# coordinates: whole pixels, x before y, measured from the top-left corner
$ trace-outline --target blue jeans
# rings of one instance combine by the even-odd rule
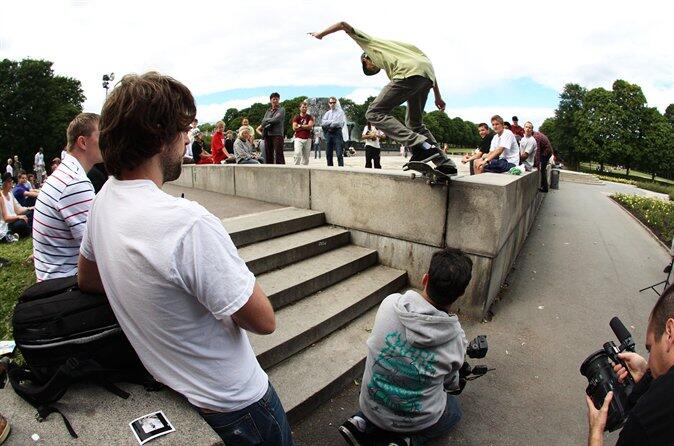
[[[269,383],[268,390],[260,400],[242,409],[227,413],[207,413],[197,408],[202,417],[222,439],[227,446],[251,446],[255,445],[276,446],[294,446],[288,421],[280,400],[271,383]]]
[[[333,150],[336,150],[337,158],[339,166],[344,166],[343,155],[343,140],[341,128],[333,132],[326,132],[327,139],[326,156],[328,166],[333,166]]]
[[[449,432],[458,422],[462,416],[462,412],[459,405],[458,400],[454,395],[447,394],[447,403],[444,411],[441,417],[435,424],[420,431],[405,433],[397,433],[401,436],[409,436],[412,446],[421,446],[431,439],[438,437]],[[359,411],[356,415],[366,420],[367,426],[365,432],[368,436],[384,436],[388,433],[373,424]]]

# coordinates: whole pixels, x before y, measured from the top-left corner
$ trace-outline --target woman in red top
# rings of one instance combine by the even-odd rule
[[[211,152],[214,164],[220,164],[222,160],[227,159],[228,155],[223,148],[225,147],[224,140],[224,126],[225,126],[223,121],[217,121],[214,134],[212,135],[211,146]]]

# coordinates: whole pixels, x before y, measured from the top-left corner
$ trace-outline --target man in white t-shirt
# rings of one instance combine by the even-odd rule
[[[219,219],[197,203],[168,195],[161,190],[162,184],[179,178],[189,125],[196,113],[193,96],[185,86],[170,77],[150,72],[140,76],[128,74],[118,83],[105,102],[101,116],[101,147],[107,170],[112,175],[95,198],[80,252],[78,282],[82,291],[105,292],[121,327],[144,365],[154,378],[184,396],[227,444],[249,444],[251,438],[264,445],[293,445],[291,431],[280,400],[258,362],[245,331],[268,335],[275,330],[275,316],[270,302],[241,258]],[[153,91],[152,99],[144,94]]]
[[[484,172],[500,173],[507,172],[513,167],[519,165],[520,157],[519,147],[516,139],[512,131],[505,129],[503,118],[498,115],[494,115],[491,119],[492,126],[495,132],[491,142],[490,150],[485,159],[485,163],[483,169]]]
[[[533,124],[528,121],[524,125],[524,136],[520,140],[520,159],[525,168],[526,171],[531,171],[534,166],[537,147],[537,143],[533,135]]]

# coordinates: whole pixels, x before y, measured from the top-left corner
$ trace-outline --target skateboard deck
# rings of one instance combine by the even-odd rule
[[[419,173],[427,179],[427,183],[432,186],[439,183],[442,184],[448,184],[451,179],[450,176],[434,168],[428,164],[422,161],[410,161],[403,166],[403,171],[411,170]],[[412,178],[415,179],[415,173],[412,173]]]

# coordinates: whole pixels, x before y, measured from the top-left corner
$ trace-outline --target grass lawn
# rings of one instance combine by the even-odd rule
[[[609,166],[605,164],[605,168],[611,168],[610,172],[605,171],[602,175],[633,179],[639,181],[648,180],[646,181],[651,181],[651,175],[632,169],[631,168],[629,178],[626,174],[626,169],[620,169],[614,166]],[[591,168],[589,163],[582,162],[581,165],[581,171],[588,173],[601,174],[596,170],[599,163],[592,163]],[[671,180],[656,176],[655,182],[666,184],[674,185],[674,180]]]
[[[36,280],[35,273],[32,262],[27,263],[26,260],[32,253],[32,238],[25,238],[15,243],[9,244],[0,244],[0,257],[11,260],[10,264],[0,268],[0,340],[5,340],[12,339],[12,335],[11,320],[15,304],[18,297],[28,286],[33,284]]]

